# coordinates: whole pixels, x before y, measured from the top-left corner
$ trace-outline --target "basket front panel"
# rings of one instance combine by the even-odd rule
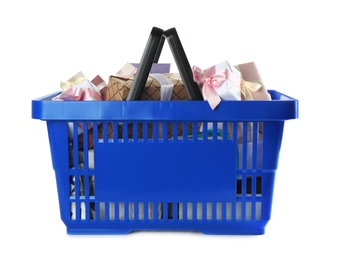
[[[235,197],[236,161],[236,147],[230,141],[204,142],[196,142],[175,142],[107,143],[97,144],[95,156],[95,168],[97,172],[96,181],[96,197],[103,201],[155,201],[159,200],[166,201],[217,201],[223,198],[230,201]]]

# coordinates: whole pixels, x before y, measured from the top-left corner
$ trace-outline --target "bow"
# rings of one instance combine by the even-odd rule
[[[227,69],[216,73],[215,68],[216,67],[213,67],[204,71],[195,65],[193,68],[193,75],[194,81],[202,85],[202,93],[204,100],[208,101],[211,108],[215,109],[218,104],[220,103],[221,99],[217,93],[215,89],[216,88],[223,84],[224,81],[228,79],[229,75],[229,71]]]
[[[72,100],[79,101],[84,100],[82,101],[88,100],[86,101],[93,100],[98,100],[96,101],[102,100],[102,98],[99,93],[92,89],[88,88],[84,88],[75,86],[64,91],[60,94],[58,98],[62,100]]]
[[[251,92],[255,92],[259,90],[262,86],[261,84],[256,82],[252,82],[246,81],[241,78],[241,92],[244,97],[245,97],[245,100],[252,100],[254,99]]]
[[[59,95],[53,98],[53,100],[72,100],[76,101],[85,100],[102,100],[101,94],[97,91],[97,87],[88,80],[84,80],[79,83],[62,91]]]

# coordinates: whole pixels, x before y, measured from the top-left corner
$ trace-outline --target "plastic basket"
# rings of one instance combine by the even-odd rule
[[[298,101],[288,96],[270,89],[271,101],[222,101],[216,109],[212,111],[206,101],[71,101],[56,102],[50,100],[56,93],[32,101],[32,118],[47,121],[47,126],[53,167],[55,171],[61,218],[67,228],[68,234],[125,234],[135,230],[180,230],[199,231],[206,234],[264,234],[266,225],[270,221],[274,183],[282,139],[284,120],[297,118]],[[244,137],[248,135],[247,129],[251,129],[250,140],[244,138],[240,144],[237,140],[238,131],[242,131]],[[260,127],[264,130],[261,138],[257,132]],[[198,125],[203,127],[200,133]],[[91,143],[94,149],[88,149]],[[80,129],[84,132],[80,136]]]

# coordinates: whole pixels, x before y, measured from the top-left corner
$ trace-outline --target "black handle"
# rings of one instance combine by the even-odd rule
[[[175,28],[172,28],[165,31],[164,34],[166,37],[173,55],[181,77],[187,91],[190,100],[203,100],[202,92],[201,93],[197,83],[193,80],[192,71],[184,50],[180,40],[177,32]]]
[[[155,54],[155,57],[154,58],[153,63],[158,63],[161,53],[162,50],[164,45],[165,39],[165,37],[161,37],[160,40],[157,50]]]
[[[177,66],[190,100],[203,100],[203,97],[197,83],[193,80],[192,71],[184,50],[175,28],[172,28],[165,31],[157,27],[153,27],[149,37],[138,68],[130,90],[128,96],[126,100],[140,100],[150,71],[153,63],[157,63],[159,59],[164,43],[166,37],[168,41],[169,45]]]
[[[151,68],[154,61],[158,60],[163,46],[163,34],[164,32],[161,28],[153,27],[149,37],[138,68],[130,90],[126,100],[140,100]]]

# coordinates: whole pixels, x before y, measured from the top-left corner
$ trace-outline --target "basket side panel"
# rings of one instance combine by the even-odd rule
[[[284,121],[270,121],[268,122],[264,122],[263,137],[263,169],[266,170],[276,170],[278,166],[278,163],[279,155],[281,147],[284,124]]]

